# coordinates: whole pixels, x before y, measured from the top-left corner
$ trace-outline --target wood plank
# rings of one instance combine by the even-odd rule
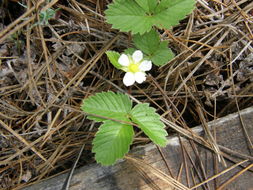
[[[186,187],[192,187],[199,182],[204,180],[229,167],[235,163],[244,160],[238,153],[245,155],[245,157],[251,159],[251,154],[243,131],[241,122],[237,112],[235,113],[208,123],[208,125],[213,132],[216,131],[216,135],[217,143],[221,146],[221,150],[228,153],[225,158],[227,166],[226,167],[219,163],[214,153],[200,145],[181,137],[175,136],[168,137],[170,143],[159,151],[155,145],[151,144],[141,147],[135,148],[129,155],[141,157],[145,163],[161,171],[170,176],[170,170],[173,177],[179,179]],[[76,170],[71,181],[70,190],[126,190],[173,189],[170,184],[156,175],[157,171],[149,168],[144,165],[141,168],[133,162],[122,160],[113,166],[107,167],[103,167],[97,164],[88,165]],[[245,172],[228,185],[225,189],[240,190],[253,190],[253,172],[251,170]],[[64,174],[59,176],[25,188],[23,190],[60,190],[68,174]],[[216,181],[213,180],[206,185],[200,187],[197,189],[216,189],[233,176],[244,169],[243,168],[253,163],[253,159],[232,170],[224,175],[218,177]],[[249,135],[249,137],[253,142],[253,107],[241,111],[241,116],[245,127]],[[199,126],[192,129],[194,132],[204,136],[203,128]],[[167,163],[167,166],[161,154],[161,151]],[[225,151],[227,148],[233,151]],[[181,139],[182,144],[179,143]],[[215,166],[217,171],[214,170]]]

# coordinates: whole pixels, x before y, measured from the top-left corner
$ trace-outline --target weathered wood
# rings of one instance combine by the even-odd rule
[[[180,141],[178,136],[169,137],[169,143],[166,148],[162,148],[160,152],[156,146],[152,144],[134,149],[131,154],[137,156],[142,157],[144,162],[151,165],[169,175],[169,169],[176,179],[179,174],[178,178],[185,186],[192,187],[200,181],[203,181],[218,172],[224,171],[225,167],[220,163],[216,162],[216,158],[215,154],[199,145],[192,143],[188,140],[181,137],[182,145],[180,145]],[[128,161],[121,161],[115,165],[110,167],[103,167],[97,164],[89,165],[76,170],[72,178],[70,188],[72,190],[123,190],[172,189],[168,183],[154,175],[156,171],[152,171],[144,167],[140,168]],[[243,154],[250,159],[252,158],[248,146],[238,113],[235,113],[219,119],[208,124],[212,132],[216,131],[216,135],[217,143],[221,146],[221,150],[226,152],[224,147],[238,153],[229,154],[225,157],[227,168],[235,163],[228,160],[230,159],[236,162],[242,161],[242,156],[236,154]],[[224,189],[245,190],[253,189],[253,170],[244,172]],[[25,190],[60,190],[68,174],[64,174],[59,176],[31,186],[23,189]],[[208,183],[208,184],[197,189],[215,189],[251,163],[253,160],[244,163],[242,166],[238,166],[229,172]],[[253,108],[249,108],[241,111],[242,120],[251,140],[253,142]],[[194,127],[193,131],[203,136],[203,129],[200,127]],[[168,165],[167,167],[164,160],[161,155],[161,151]],[[215,172],[215,166],[218,170]],[[206,177],[203,176],[205,172]],[[180,173],[180,168],[182,168]]]

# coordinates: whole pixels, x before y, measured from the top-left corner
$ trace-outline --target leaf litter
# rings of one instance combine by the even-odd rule
[[[193,127],[226,115],[233,112],[238,111],[237,102],[240,110],[252,105],[253,75],[252,54],[253,2],[249,0],[217,1],[198,0],[195,11],[170,31],[164,30],[160,31],[162,39],[169,39],[175,58],[164,66],[152,69],[151,74],[144,84],[127,88],[122,84],[123,73],[112,67],[104,54],[108,50],[113,50],[121,52],[126,48],[131,46],[131,41],[127,33],[120,33],[105,22],[104,13],[109,2],[103,0],[99,1],[90,0],[85,2],[71,1],[51,1],[47,3],[40,1],[36,3],[22,0],[23,5],[30,2],[31,9],[27,10],[23,8],[15,1],[4,1],[0,3],[0,79],[0,118],[1,126],[0,145],[0,163],[1,167],[0,182],[1,189],[19,189],[29,184],[37,182],[68,170],[72,165],[74,159],[85,142],[84,152],[79,162],[78,167],[94,162],[91,146],[92,139],[97,131],[97,127],[80,111],[80,105],[83,99],[98,92],[110,90],[115,92],[120,89],[139,101],[149,103],[166,119],[176,124],[177,132],[168,128],[169,134],[178,133],[183,136],[187,136],[186,131],[182,130],[182,126]],[[48,8],[59,9],[55,18],[50,19],[47,25],[34,25],[38,20],[37,13]],[[141,132],[135,137],[145,139],[136,141],[135,146],[148,143]],[[211,137],[207,137],[205,141],[215,144]],[[200,120],[200,113],[207,112]]]

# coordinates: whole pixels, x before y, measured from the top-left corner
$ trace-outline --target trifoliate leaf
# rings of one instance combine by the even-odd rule
[[[174,57],[174,55],[170,48],[168,48],[168,44],[166,41],[160,42],[159,34],[154,30],[151,30],[151,31],[142,35],[138,34],[134,35],[134,36],[133,40],[136,47],[144,52],[152,62],[156,65],[160,66],[165,64]]]
[[[118,29],[124,32],[131,32],[134,34],[144,34],[145,32],[149,32],[154,25],[160,28],[165,28],[169,29],[176,24],[194,9],[195,0],[161,0],[160,2],[152,0],[116,0],[109,5],[107,10],[105,11],[107,20],[108,23],[112,24],[113,28]]]
[[[114,164],[117,159],[119,159],[123,158],[125,154],[129,151],[130,145],[132,144],[133,138],[134,133],[133,128],[131,125],[119,123],[117,122],[108,120],[103,123],[100,127],[92,143],[93,145],[92,152],[96,153],[95,154],[95,158],[97,162],[102,164],[103,165],[110,165]],[[125,118],[121,118],[122,121]]]
[[[166,147],[167,140],[166,138],[167,134],[166,130],[163,128],[165,127],[163,123],[160,121],[160,117],[156,112],[155,114],[155,109],[151,107],[149,107],[149,105],[145,103],[146,104],[137,104],[132,110],[130,114],[131,115],[130,117],[133,122],[137,124],[146,135],[156,144],[164,147],[165,145]]]
[[[89,115],[90,114],[94,114],[98,116],[91,116],[93,115],[88,116],[89,119],[94,120],[99,122],[107,120],[105,119],[106,118],[119,120],[119,118],[123,118],[127,117],[127,116],[130,111],[132,107],[132,102],[127,95],[120,93],[115,93],[110,91],[108,92],[104,92],[98,93],[93,96],[91,96],[83,101],[83,103],[81,107],[82,110]],[[105,118],[103,118],[98,117],[100,116],[105,117]]]
[[[118,60],[120,56],[120,54],[118,52],[114,51],[107,51],[106,54],[111,63],[115,68],[120,69],[122,68],[122,65],[119,64]]]

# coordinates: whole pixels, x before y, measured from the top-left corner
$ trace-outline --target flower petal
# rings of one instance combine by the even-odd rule
[[[146,79],[145,73],[143,72],[138,72],[134,74],[135,81],[140,84],[141,83],[145,81]]]
[[[135,63],[140,62],[143,58],[143,54],[140,50],[136,50],[133,54],[132,57]]]
[[[132,73],[130,72],[128,72],[124,75],[123,82],[126,86],[130,86],[134,84],[135,80],[135,75]]]
[[[119,58],[118,60],[119,64],[121,64],[123,66],[128,66],[130,62],[128,56],[126,54],[122,54]]]
[[[142,61],[139,67],[140,70],[143,71],[147,71],[151,70],[152,66],[152,62],[150,61],[145,60],[143,61]]]

